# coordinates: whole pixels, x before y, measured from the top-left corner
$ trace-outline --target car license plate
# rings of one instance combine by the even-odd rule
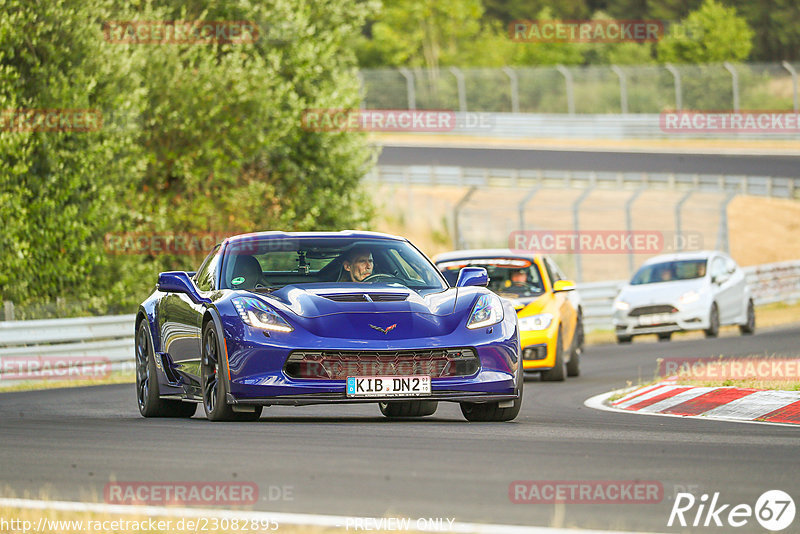
[[[666,323],[671,322],[671,316],[668,314],[652,314],[648,315],[644,315],[640,316],[638,321],[640,325],[654,325]]]
[[[381,397],[404,396],[423,396],[431,394],[431,381],[430,376],[387,376],[365,377],[347,377],[347,397]]]

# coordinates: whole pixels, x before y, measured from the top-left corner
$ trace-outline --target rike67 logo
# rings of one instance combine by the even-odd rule
[[[690,526],[717,527],[728,526],[736,528],[749,524],[753,518],[765,529],[775,532],[783,530],[793,524],[796,511],[795,504],[790,495],[780,490],[769,490],[762,494],[756,501],[754,507],[747,504],[727,505],[720,501],[720,493],[715,491],[709,502],[709,494],[703,494],[698,500],[693,494],[681,492],[677,494],[666,526],[678,526],[685,527]]]

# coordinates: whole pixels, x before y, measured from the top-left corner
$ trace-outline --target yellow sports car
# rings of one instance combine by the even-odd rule
[[[527,372],[540,372],[542,381],[563,381],[566,376],[579,376],[579,361],[584,341],[581,302],[573,281],[567,279],[552,259],[546,256],[535,254],[518,254],[504,249],[487,249],[483,250],[462,250],[440,254],[434,257],[435,264],[453,287],[461,268],[469,266],[482,267],[487,270],[489,277],[489,288],[500,296],[512,300],[517,311],[522,351],[523,369]]]

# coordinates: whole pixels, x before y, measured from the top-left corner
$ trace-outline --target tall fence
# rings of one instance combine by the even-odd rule
[[[508,67],[496,68],[384,69],[362,70],[363,107],[370,109],[444,109],[462,111],[525,113],[602,114],[656,114],[666,110],[792,110],[799,111],[798,74],[800,63],[727,63],[696,65],[639,65]]]
[[[69,370],[62,368],[65,363],[76,366],[104,365],[106,369],[134,369],[134,315],[113,316],[23,321],[0,321],[0,380],[8,380],[10,374],[18,381],[20,369],[35,368],[40,375],[45,370],[50,370],[50,374],[70,376]],[[756,305],[778,302],[792,303],[800,300],[800,260],[746,267],[745,271]],[[609,281],[577,285],[583,302],[586,330],[611,329],[612,303],[625,281]]]

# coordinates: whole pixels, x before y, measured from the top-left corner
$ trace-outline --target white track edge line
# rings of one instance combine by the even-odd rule
[[[169,517],[219,517],[232,519],[265,520],[273,520],[279,524],[294,525],[309,525],[345,529],[346,519],[373,519],[378,521],[382,518],[368,518],[364,516],[342,516],[253,511],[235,511],[231,510],[149,506],[115,505],[100,503],[88,503],[69,501],[47,501],[27,499],[0,498],[0,506],[16,508],[81,512],[109,513]],[[583,534],[654,534],[635,531],[586,530],[580,529],[494,524],[466,523],[454,522],[445,529],[435,527],[428,529],[408,529],[419,532],[441,532],[491,534],[566,534],[570,533]],[[391,532],[392,530],[378,530],[376,532]]]
[[[642,412],[638,411],[621,409],[607,405],[605,401],[612,396],[624,390],[618,390],[600,394],[589,398],[584,401],[584,406],[593,409],[612,412],[638,415],[659,416],[666,417],[698,419],[708,421],[715,421],[767,425],[798,428],[800,424],[785,423],[762,421],[748,420],[718,417],[707,417],[699,415],[692,415],[688,416],[676,414]]]

